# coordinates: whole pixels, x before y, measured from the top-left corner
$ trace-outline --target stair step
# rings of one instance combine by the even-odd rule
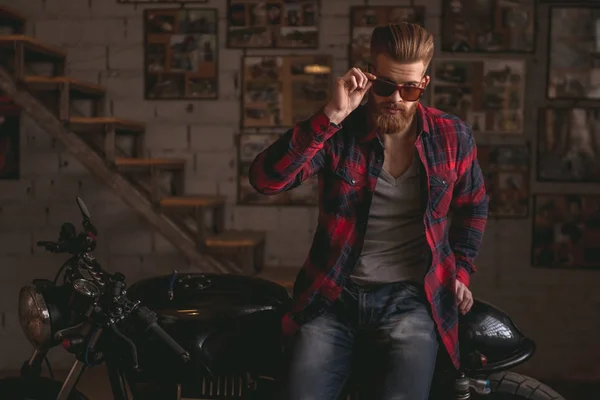
[[[60,91],[67,83],[71,92],[81,98],[95,98],[104,96],[106,91],[103,86],[69,77],[63,76],[52,77],[40,76],[24,76],[23,81],[32,89],[42,91]]]
[[[210,236],[205,239],[205,243],[208,248],[231,248],[254,247],[258,246],[264,243],[265,239],[265,235],[263,232],[251,231],[235,231],[228,231],[215,235]]]
[[[256,231],[239,231],[231,230],[216,234],[210,235],[204,239],[204,245],[199,245],[199,249],[204,250],[211,254],[222,254],[233,260],[236,260],[236,264],[241,266],[239,272],[252,275],[264,268],[265,248],[265,233]]]
[[[155,167],[161,169],[167,169],[171,170],[176,169],[182,169],[185,167],[186,159],[164,158],[115,158],[115,165],[120,169],[137,170]]]
[[[188,197],[184,196],[170,197],[164,198],[160,200],[160,206],[163,208],[178,208],[176,209],[185,208],[210,207],[216,207],[225,204],[225,197],[221,196],[208,196],[192,196]]]
[[[143,122],[112,117],[71,117],[68,122],[69,128],[79,133],[84,132],[104,132],[107,125],[108,126],[113,126],[117,133],[133,133],[137,134],[145,132],[146,124]]]
[[[4,50],[7,49],[13,50],[16,44],[23,44],[25,52],[24,53],[25,61],[41,61],[64,60],[67,56],[67,52],[59,48],[39,41],[32,37],[24,35],[9,35],[7,36],[0,36],[0,49]]]
[[[23,33],[26,21],[26,17],[18,11],[14,9],[10,8],[6,6],[0,5],[0,25],[5,26],[9,26],[13,28],[17,33]]]

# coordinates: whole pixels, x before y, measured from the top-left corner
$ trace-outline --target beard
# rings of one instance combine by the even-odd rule
[[[378,132],[382,134],[392,134],[405,131],[410,125],[414,119],[419,101],[409,103],[407,108],[400,106],[388,101],[378,103],[375,99],[373,94],[370,91],[367,106],[369,110],[371,126]],[[393,115],[385,114],[384,108],[391,108],[398,109],[400,113]]]

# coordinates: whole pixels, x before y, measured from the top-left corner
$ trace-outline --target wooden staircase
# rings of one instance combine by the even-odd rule
[[[206,272],[255,274],[263,268],[265,232],[225,231],[225,198],[218,196],[185,196],[184,180],[186,160],[170,158],[145,158],[143,141],[146,123],[105,115],[106,91],[103,86],[65,76],[67,52],[24,35],[26,20],[18,11],[0,5],[0,27],[12,30],[10,34],[0,36],[0,90],[59,142],[96,177],[105,183],[184,255],[194,267]],[[73,100],[85,100],[91,106],[89,115],[82,115],[73,108]],[[53,65],[51,76],[41,76],[31,72],[35,66],[42,63]],[[117,136],[126,136],[133,139],[132,150],[128,152],[117,147]],[[171,187],[166,189],[159,183],[164,175],[171,176]]]

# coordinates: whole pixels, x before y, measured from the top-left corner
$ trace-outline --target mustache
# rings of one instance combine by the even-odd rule
[[[385,108],[395,110],[402,110],[402,107],[391,104],[385,104],[381,105],[381,108]]]

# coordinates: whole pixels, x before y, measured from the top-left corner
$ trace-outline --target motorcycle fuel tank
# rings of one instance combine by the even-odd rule
[[[183,346],[189,351],[198,368],[208,367],[213,373],[228,373],[251,372],[270,374],[272,369],[277,367],[281,353],[281,318],[290,305],[290,297],[286,289],[275,283],[263,279],[239,275],[219,274],[180,274],[155,277],[140,281],[128,288],[128,296],[133,300],[138,300],[158,314],[159,324]],[[143,368],[152,368],[152,358],[148,357],[142,364]],[[155,368],[164,370],[164,365],[155,365]],[[186,371],[197,375],[200,371]],[[154,363],[161,362],[159,357]]]

